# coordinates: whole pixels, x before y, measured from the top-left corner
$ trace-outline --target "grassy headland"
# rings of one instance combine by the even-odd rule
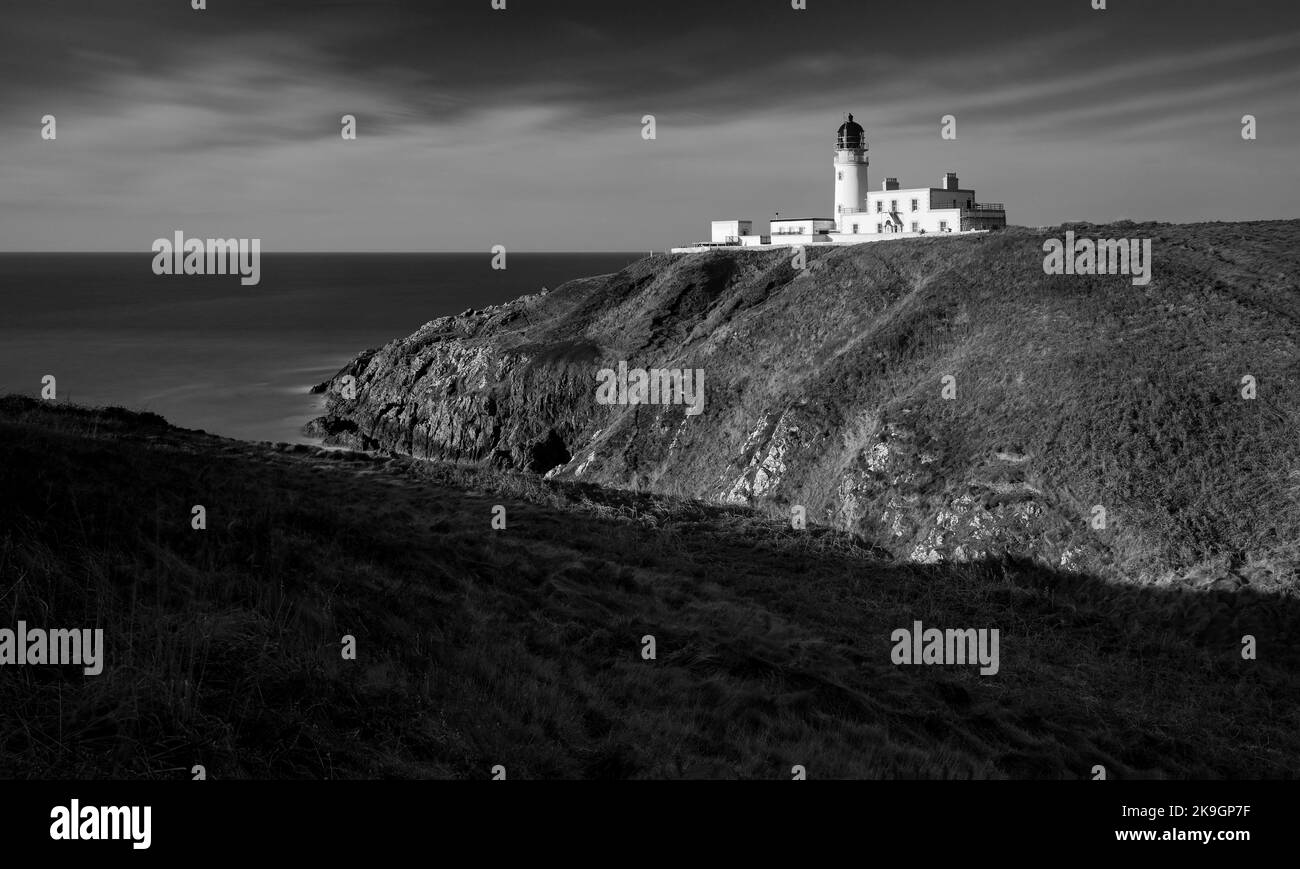
[[[409,455],[546,470],[559,479],[753,507],[776,519],[800,504],[821,524],[860,534],[905,559],[963,561],[1008,554],[1138,583],[1278,589],[1300,584],[1300,220],[1238,224],[1088,224],[807,250],[807,269],[793,267],[790,250],[733,250],[643,259],[612,275],[582,279],[493,308],[432,321],[411,335],[359,356],[325,386],[327,411],[314,430],[339,445],[386,448]],[[1072,229],[1083,239],[1149,239],[1153,249],[1152,282],[1136,287],[1128,275],[1046,275],[1042,244]],[[600,404],[594,375],[623,361],[632,368],[689,369],[704,373],[704,413],[688,417],[682,405]],[[1107,512],[1104,530],[1089,524],[1098,506]],[[354,377],[355,390],[340,389],[341,377]]]

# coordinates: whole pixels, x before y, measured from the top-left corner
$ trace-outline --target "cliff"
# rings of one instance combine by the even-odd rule
[[[585,278],[493,308],[433,320],[407,337],[362,354],[324,385],[327,413],[307,428],[330,444],[535,471],[557,479],[751,506],[778,518],[802,505],[810,521],[848,530],[913,562],[964,561],[1005,554],[1030,557],[1048,566],[1149,582],[1267,590],[1295,585],[1300,521],[1300,292],[1297,288],[1300,221],[1187,225],[1141,224],[1087,225],[807,250],[807,269],[792,268],[791,251],[725,251],[646,258],[616,274]],[[1154,256],[1153,281],[1136,287],[1129,276],[1055,276],[1044,273],[1043,240],[1062,237],[1067,228],[1086,238],[1150,238]],[[704,411],[690,416],[683,405],[609,405],[596,402],[597,372],[623,362],[632,367],[702,370]],[[1256,382],[1256,398],[1242,397],[1245,376]],[[355,377],[355,398],[344,390],[346,376]]]

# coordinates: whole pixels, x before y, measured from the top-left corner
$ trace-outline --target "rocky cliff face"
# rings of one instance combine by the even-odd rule
[[[1295,585],[1300,518],[1300,268],[1300,221],[1247,224],[1071,226],[1081,238],[1152,238],[1155,279],[1139,288],[1126,276],[1054,276],[1043,273],[1043,242],[1066,229],[1009,231],[982,237],[914,240],[807,251],[807,268],[792,266],[792,251],[725,251],[647,258],[616,274],[575,280],[552,292],[429,322],[410,336],[362,354],[324,385],[328,411],[308,429],[330,443],[445,460],[494,463],[558,477],[756,507],[780,515],[802,506],[809,520],[852,530],[904,557],[927,562],[1012,555],[1133,580],[1274,588]],[[702,371],[704,405],[697,416],[681,404],[604,404],[597,400],[600,370],[634,368]],[[1247,375],[1257,384],[1255,398],[1243,397]]]

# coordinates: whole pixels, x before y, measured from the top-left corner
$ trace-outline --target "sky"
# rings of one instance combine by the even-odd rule
[[[712,219],[833,216],[833,136],[848,111],[867,129],[872,190],[888,175],[908,186],[935,186],[951,170],[984,201],[1005,203],[1010,224],[1044,226],[1079,220],[1230,221],[1295,217],[1300,117],[1300,1],[1286,0],[1109,0],[1097,11],[1092,0],[810,0],[798,11],[789,0],[507,0],[503,11],[485,0],[208,0],[201,12],[182,0],[0,0],[0,251],[147,251],[156,237],[260,237],[263,251],[510,251],[656,250],[708,238]],[[357,118],[356,141],[340,136],[342,115]],[[1245,114],[1256,116],[1257,140],[1241,138]],[[57,139],[41,138],[43,116],[55,116]],[[941,118],[955,116],[956,139],[941,138]],[[645,115],[655,116],[655,138],[642,137]]]

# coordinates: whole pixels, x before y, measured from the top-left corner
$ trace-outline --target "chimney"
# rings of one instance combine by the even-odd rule
[[[943,179],[943,190],[955,190],[959,189],[958,178],[956,172],[948,172]]]
[[[899,183],[897,178],[886,178],[882,188],[884,191],[897,190],[899,189]]]

